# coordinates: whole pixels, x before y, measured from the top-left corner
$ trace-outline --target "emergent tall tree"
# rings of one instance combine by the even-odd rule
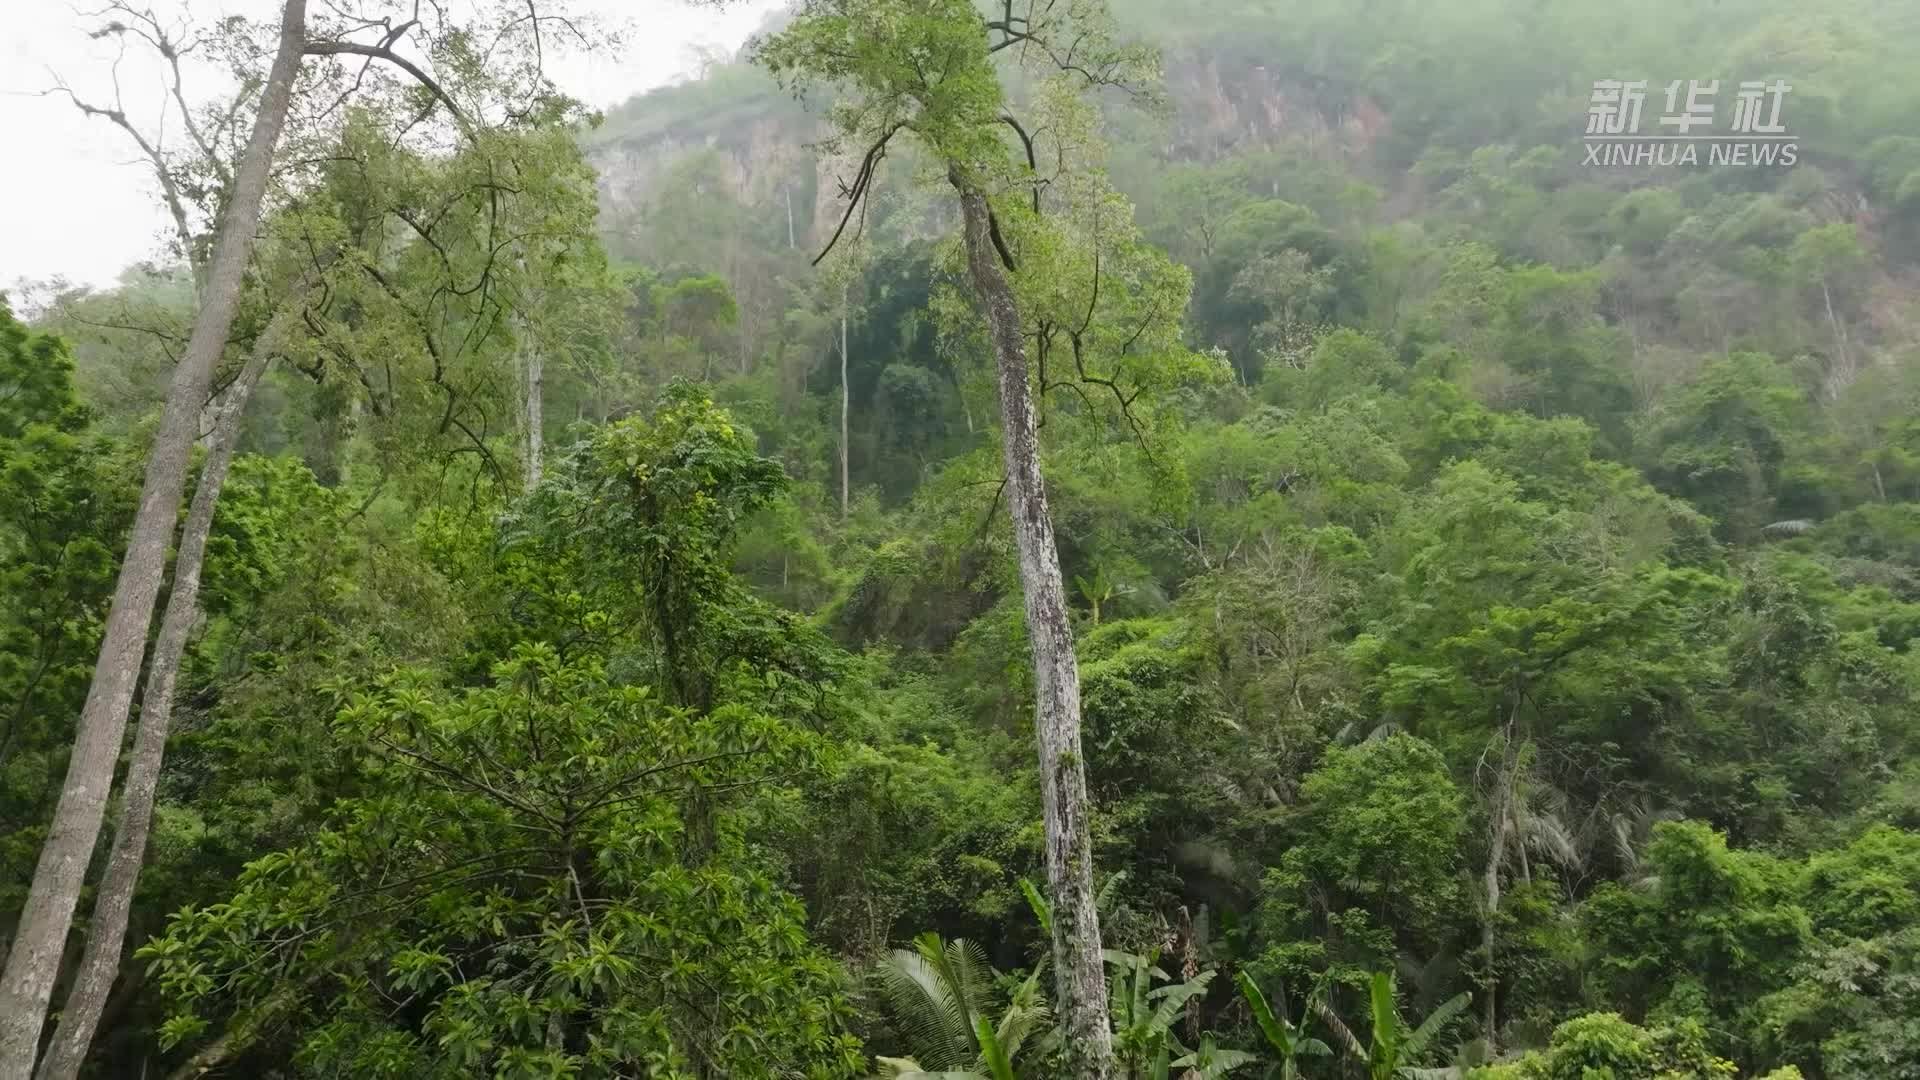
[[[1100,0],[1041,0],[1017,15],[1010,0],[996,19],[987,18],[968,0],[807,0],[788,29],[759,47],[762,61],[791,84],[849,86],[857,97],[836,110],[842,137],[865,147],[855,177],[844,189],[848,204],[833,243],[860,212],[892,139],[911,134],[945,171],[959,201],[967,275],[986,321],[999,385],[1006,496],[1011,514],[1035,676],[1037,741],[1045,828],[1057,1009],[1068,1057],[1068,1075],[1085,1080],[1109,1077],[1114,1066],[1100,930],[1095,911],[1088,798],[1080,732],[1080,684],[1068,609],[1044,479],[1021,304],[1012,279],[1019,267],[990,197],[1009,188],[1032,190],[1035,216],[1040,202],[1031,137],[1008,109],[995,58],[1004,52],[1083,89],[1127,83],[1152,69],[1151,54],[1114,45],[1109,19]],[[1017,133],[1026,153],[1016,162],[1007,131]]]

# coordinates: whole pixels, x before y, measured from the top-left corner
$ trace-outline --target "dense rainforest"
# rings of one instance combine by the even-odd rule
[[[170,61],[176,137],[152,140],[124,104],[73,97],[76,122],[122,126],[166,202],[169,252],[108,287],[17,290],[0,329],[0,1077],[962,1077],[1637,1080],[1920,1078],[1920,85],[1920,8],[1887,0],[1621,0],[796,0],[737,55],[597,115],[557,91],[542,63],[557,48],[618,49],[618,38],[544,4],[289,3],[276,23],[179,19],[117,2],[91,28]],[[1606,83],[1644,81],[1644,132],[1713,91],[1720,123],[1772,92],[1794,161],[1583,161]],[[178,58],[214,56],[239,82],[202,96]]]

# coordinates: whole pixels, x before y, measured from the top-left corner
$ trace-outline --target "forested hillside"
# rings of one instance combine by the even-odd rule
[[[173,259],[0,312],[0,552],[0,1080],[100,1077],[1457,1077],[1466,1080],[1920,1079],[1920,74],[1920,8],[1880,0],[1573,3],[1545,0],[799,0],[732,61],[592,116],[545,78],[541,52],[573,27],[516,4],[467,24],[368,3],[365,19],[293,0],[283,27],[218,23],[203,41],[252,77],[151,158],[175,226]],[[1596,81],[1647,80],[1643,130],[1657,129],[1671,82],[1717,81],[1723,125],[1742,82],[1781,83],[1794,164],[1607,166],[1582,161]],[[100,29],[162,52],[187,43],[128,7]],[[270,135],[277,36],[288,116]]]

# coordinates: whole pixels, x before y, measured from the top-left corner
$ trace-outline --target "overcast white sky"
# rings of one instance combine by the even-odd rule
[[[85,98],[111,101],[110,69],[117,49],[109,42],[90,41],[82,28],[97,24],[80,13],[99,7],[90,0],[0,0],[7,11],[8,32],[0,42],[0,131],[10,160],[0,166],[0,288],[20,279],[43,279],[63,275],[77,283],[110,284],[125,265],[157,253],[165,220],[149,170],[124,132],[103,119],[84,119],[66,98],[36,96],[61,77]],[[616,104],[634,93],[672,81],[695,68],[698,48],[736,49],[779,1],[745,0],[720,13],[674,0],[571,0],[570,9],[626,22],[627,43],[619,55],[569,58],[551,67],[562,87],[596,107]],[[130,116],[157,123],[161,84],[159,66],[129,49],[119,71]],[[150,0],[162,17],[186,11],[197,25],[232,13],[270,19],[278,10],[277,0]]]

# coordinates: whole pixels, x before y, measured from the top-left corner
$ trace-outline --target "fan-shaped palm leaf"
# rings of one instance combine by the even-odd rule
[[[915,1060],[939,1069],[963,1068],[973,1062],[978,1053],[975,1019],[978,1005],[992,985],[990,971],[977,945],[962,939],[944,943],[934,934],[926,934],[915,940],[915,950],[895,950],[877,972],[891,1013],[903,1037],[915,1052]]]

